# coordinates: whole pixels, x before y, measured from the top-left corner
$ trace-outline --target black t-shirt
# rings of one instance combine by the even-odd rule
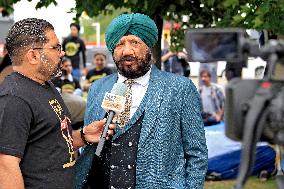
[[[73,81],[68,80],[70,79],[57,78],[53,79],[52,82],[56,88],[57,87],[61,89],[62,92],[65,89],[72,90],[74,93],[75,89],[81,89],[79,81],[75,78],[73,76]]]
[[[74,166],[75,162],[74,157],[74,152],[72,144],[72,133],[70,119],[70,115],[59,94],[51,82],[46,82],[44,86],[18,73],[13,73],[4,80],[0,87],[0,153],[15,156],[21,158],[20,168],[24,179],[26,189],[36,189],[40,188],[51,189],[70,189],[74,188]]]
[[[84,43],[82,39],[80,37],[76,37],[70,36],[66,38],[65,38],[62,44],[63,52],[64,50],[66,54],[64,55],[67,57],[71,60],[73,69],[74,68],[79,68],[80,64],[80,52],[82,52],[83,64],[84,67],[86,67],[86,57],[85,52],[86,48]]]
[[[105,68],[99,71],[95,71],[97,70],[95,69],[90,70],[87,74],[86,79],[91,83],[108,75],[112,74],[112,72],[109,68]]]

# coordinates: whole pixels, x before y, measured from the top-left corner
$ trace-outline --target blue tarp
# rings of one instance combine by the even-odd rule
[[[208,127],[205,127],[206,143],[207,143],[209,160],[208,165],[208,169],[207,173],[209,174],[213,172],[220,173],[222,179],[233,179],[237,177],[238,172],[238,168],[240,164],[241,144],[238,142],[233,141],[225,136],[224,127],[224,123],[220,123],[220,124]],[[271,174],[274,169],[276,152],[266,143],[259,143],[257,146],[257,150],[255,162],[253,169],[252,175],[258,175],[262,170],[266,170]]]

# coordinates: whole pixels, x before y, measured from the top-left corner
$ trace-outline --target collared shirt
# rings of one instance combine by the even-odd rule
[[[225,98],[224,93],[221,87],[221,86],[218,85],[214,83],[211,83],[208,87],[204,85],[205,86],[200,87],[199,91],[201,95],[201,97],[203,108],[203,112],[213,114],[223,109],[224,107]]]
[[[151,69],[146,73],[146,74],[138,78],[134,79],[135,81],[131,88],[132,90],[132,104],[130,110],[130,118],[132,117],[138,108],[147,90],[149,84]],[[122,83],[126,80],[129,79],[119,73],[118,74],[118,79],[117,83]]]
[[[213,100],[211,99],[213,98],[212,95],[212,87],[210,86],[204,86],[206,85],[202,86],[201,98],[202,100],[203,112],[211,114],[213,114],[217,112],[217,108],[214,104]]]

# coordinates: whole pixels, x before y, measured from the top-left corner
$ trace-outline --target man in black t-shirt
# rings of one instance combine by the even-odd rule
[[[80,81],[81,74],[80,67],[80,51],[82,54],[83,63],[84,71],[83,69],[84,73],[85,76],[87,71],[86,66],[86,57],[85,53],[86,49],[85,45],[83,41],[79,36],[80,27],[79,25],[75,23],[71,23],[70,26],[71,31],[71,35],[64,39],[63,44],[62,42],[63,51],[67,52],[65,56],[71,59],[73,69],[72,74],[76,79]]]
[[[4,81],[0,85],[0,188],[9,189],[14,188],[39,189],[37,188],[53,189],[57,188],[64,189],[69,189],[74,188],[74,165],[76,161],[74,157],[74,150],[88,143],[98,142],[105,121],[97,121],[92,123],[77,131],[72,131],[71,126],[70,115],[61,97],[55,87],[49,80],[60,72],[61,59],[64,55],[52,25],[45,20],[33,18],[28,18],[15,23],[10,30],[6,39],[7,49],[13,63],[13,67],[14,73],[6,77]],[[108,134],[113,134],[110,129]],[[111,125],[112,130],[115,126]]]

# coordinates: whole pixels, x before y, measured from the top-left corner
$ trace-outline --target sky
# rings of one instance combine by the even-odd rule
[[[28,0],[21,0],[21,1],[15,4],[14,7],[14,20],[15,22],[25,18],[32,18],[32,17],[44,19],[51,23],[54,27],[57,35],[60,41],[62,41],[62,38],[67,36],[70,34],[70,30],[69,26],[72,21],[72,18],[76,16],[75,15],[74,13],[66,13],[73,7],[75,7],[75,1],[73,0],[57,0],[58,5],[56,6],[55,7],[52,3],[48,8],[43,8],[36,10],[35,9],[36,3],[39,2],[34,0],[31,2],[26,1]]]

